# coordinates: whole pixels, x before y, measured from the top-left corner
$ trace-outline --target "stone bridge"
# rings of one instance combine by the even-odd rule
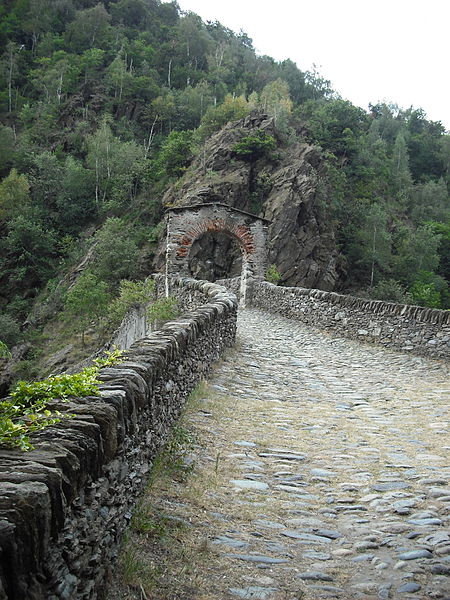
[[[449,385],[450,313],[362,300],[316,290],[278,288],[253,277],[247,279],[247,309],[239,311],[237,345],[212,371],[203,395],[185,419],[198,440],[187,460],[195,462],[194,474],[183,487],[179,481],[166,482],[158,495],[149,491],[142,501],[166,522],[182,524],[184,533],[173,534],[175,556],[189,556],[189,565],[179,565],[166,546],[159,552],[145,525],[131,539],[133,554],[145,574],[145,565],[153,565],[162,578],[139,579],[139,571],[129,587],[122,576],[112,577],[119,546],[156,454],[192,390],[226,349],[234,345],[238,299],[222,286],[169,275],[156,277],[161,296],[168,286],[187,312],[158,331],[134,342],[126,353],[126,362],[102,371],[101,395],[56,406],[77,416],[35,435],[33,453],[0,451],[0,600],[57,600],[179,598],[184,600],[250,598],[279,600],[421,598],[450,598],[450,536]],[[251,247],[247,233],[235,228],[251,264]],[[192,235],[177,241],[185,249],[200,232],[192,223]],[[239,290],[239,280],[223,282],[231,289]]]

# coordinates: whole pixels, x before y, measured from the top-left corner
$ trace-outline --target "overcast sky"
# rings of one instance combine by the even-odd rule
[[[331,80],[333,88],[345,98],[366,109],[369,103],[381,101],[394,102],[405,109],[411,106],[423,108],[430,119],[442,122],[450,131],[450,0],[287,0],[178,0],[181,9],[194,11],[205,20],[217,20],[237,33],[242,28],[253,40],[253,44],[259,54],[267,54],[279,61],[290,58],[303,70],[310,70],[314,63],[323,77]]]

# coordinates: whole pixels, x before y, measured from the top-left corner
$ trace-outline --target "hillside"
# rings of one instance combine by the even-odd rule
[[[270,233],[270,259],[280,274],[282,284],[336,289],[378,298],[444,308],[450,307],[450,138],[440,123],[429,121],[423,111],[376,104],[367,112],[342,99],[318,73],[302,72],[290,59],[279,63],[267,56],[257,55],[247,34],[236,34],[216,22],[204,22],[194,13],[182,13],[175,2],[163,3],[158,0],[6,0],[0,8],[0,312],[0,337],[10,348],[20,342],[32,343],[38,355],[44,341],[59,332],[60,342],[68,337],[67,321],[77,321],[66,292],[81,272],[79,302],[86,301],[88,290],[97,310],[83,327],[98,326],[117,297],[121,280],[139,281],[152,270],[165,206],[185,202],[203,189],[198,199],[217,198],[274,221]],[[232,259],[224,259],[230,241],[200,239],[193,252],[192,267],[195,275],[214,278],[233,272]],[[22,376],[32,376],[35,357],[24,354]],[[53,325],[44,329],[50,316]]]

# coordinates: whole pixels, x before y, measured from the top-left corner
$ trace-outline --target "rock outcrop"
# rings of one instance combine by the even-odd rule
[[[338,284],[341,263],[327,211],[330,201],[330,190],[327,179],[325,166],[319,149],[303,142],[298,138],[294,142],[282,140],[276,130],[272,119],[261,113],[253,113],[237,122],[228,124],[206,142],[204,148],[190,166],[183,179],[166,192],[163,201],[166,206],[186,206],[214,202],[220,202],[241,210],[247,211],[272,221],[269,231],[269,262],[276,264],[282,276],[281,283],[285,285],[313,287],[332,291]],[[192,270],[196,277],[217,279],[235,274],[236,268],[223,259],[229,251],[224,240],[202,238],[193,245],[191,254]],[[234,155],[233,148],[243,137],[261,129],[277,139],[277,149],[273,156],[252,162],[240,160]],[[162,265],[163,255],[161,251],[158,266]]]

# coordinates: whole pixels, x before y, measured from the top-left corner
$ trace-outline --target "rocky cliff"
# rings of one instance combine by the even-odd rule
[[[256,214],[272,221],[269,232],[269,262],[276,265],[282,276],[281,283],[285,285],[311,287],[333,291],[338,282],[341,262],[336,246],[327,211],[330,201],[330,191],[327,182],[325,167],[319,149],[307,144],[299,136],[292,141],[282,140],[276,130],[272,119],[263,114],[253,113],[237,122],[228,124],[206,142],[203,149],[190,166],[182,180],[168,190],[163,199],[165,206],[185,206],[217,201]],[[191,268],[194,275],[200,278],[216,279],[236,274],[239,270],[239,250],[225,237],[210,237],[204,236],[193,245],[191,252]],[[233,151],[234,147],[242,138],[261,130],[277,139],[277,150],[269,157],[261,158],[255,162],[239,160]]]

